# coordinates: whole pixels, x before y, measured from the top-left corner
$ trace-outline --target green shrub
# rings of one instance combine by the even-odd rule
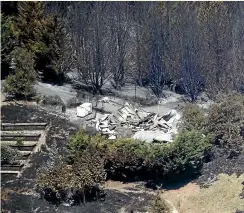
[[[14,60],[13,70],[14,72],[8,76],[4,83],[3,88],[4,86],[4,92],[11,96],[13,96],[16,98],[27,98],[32,97],[35,93],[34,89],[34,85],[36,78],[34,67],[34,63],[33,54],[25,49],[18,47],[12,52],[12,57]]]
[[[188,172],[191,174],[201,167],[206,153],[210,147],[209,138],[204,136],[201,132],[193,130],[191,131],[185,131],[179,134],[173,143],[164,145],[146,143],[129,138],[113,140],[108,140],[100,135],[92,136],[87,136],[82,129],[71,138],[69,145],[70,155],[67,162],[56,165],[53,169],[40,172],[37,183],[38,187],[43,190],[46,197],[55,197],[55,199],[61,199],[59,195],[62,191],[65,195],[71,189],[77,192],[81,191],[83,193],[74,193],[72,198],[77,199],[78,195],[83,194],[83,201],[86,200],[84,196],[88,195],[91,191],[98,190],[97,186],[101,184],[105,181],[106,176],[113,179],[128,180],[137,176],[141,179],[148,180],[167,177],[171,177],[181,173]],[[155,200],[154,212],[167,212],[167,207],[163,201]]]
[[[182,122],[182,128],[185,130],[203,130],[204,126],[205,118],[203,110],[197,105],[195,104],[187,104],[184,109],[183,111]]]
[[[19,152],[15,149],[13,149],[6,145],[1,145],[1,164],[11,164],[15,162],[18,158],[19,156]]]
[[[220,97],[222,98],[217,103],[213,105],[210,109],[209,115],[207,117],[206,126],[208,132],[213,133],[216,138],[216,142],[222,147],[233,149],[241,149],[244,144],[244,136],[241,132],[244,126],[244,95],[235,93],[237,94],[231,94]]]
[[[205,154],[210,146],[210,141],[209,137],[205,137],[201,132],[193,130],[191,131],[185,131],[179,134],[173,143],[165,145],[152,144],[128,138],[113,140],[108,140],[98,135],[93,137],[87,136],[82,130],[70,140],[69,147],[74,156],[81,151],[91,147],[99,151],[101,156],[104,156],[105,160],[105,168],[108,174],[118,178],[121,177],[127,178],[139,175],[145,176],[143,178],[162,176],[167,176],[173,174],[180,173],[189,170],[195,171],[202,165]]]
[[[107,140],[99,134],[96,134],[98,135],[92,137],[86,134],[84,130],[81,130],[71,138],[69,144],[68,143],[68,148],[73,152],[81,151],[85,149],[89,146],[95,147],[96,146],[101,146],[105,144]]]
[[[202,133],[194,130],[190,131],[185,131],[181,133],[176,137],[175,141],[170,144],[169,146],[162,150],[152,159],[151,163],[152,167],[150,170],[153,172],[158,172],[158,175],[172,178],[173,177],[178,177],[175,175],[181,174],[190,175],[198,171],[201,167],[204,161],[206,155],[210,147],[210,141],[209,137],[202,135]]]
[[[192,131],[185,131],[179,134],[171,146],[170,151],[174,157],[173,160],[178,168],[184,170],[189,169],[187,168],[194,169],[198,169],[202,164],[205,156],[207,152],[211,145],[211,140],[208,136],[204,136],[201,132],[194,130],[190,130]]]
[[[103,145],[103,149],[106,154],[105,155],[107,159],[106,170],[113,175],[127,178],[136,174],[137,173],[139,174],[143,169],[143,165],[145,161],[146,157],[150,151],[150,145],[145,143],[145,142],[138,141],[130,138],[126,138],[124,139],[119,139],[112,142],[108,141],[105,150]]]
[[[99,150],[100,154],[106,158],[106,167],[105,165],[106,170],[112,173],[116,173],[120,170],[132,171],[137,170],[141,165],[147,155],[149,145],[143,142],[138,141],[129,138],[113,140],[108,140],[104,137],[99,134],[93,136],[89,136],[82,130],[72,137],[69,144],[69,148],[73,154],[81,151],[91,147],[97,150]]]

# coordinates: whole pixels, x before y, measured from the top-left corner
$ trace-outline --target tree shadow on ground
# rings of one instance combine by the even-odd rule
[[[167,177],[156,180],[150,180],[146,181],[145,186],[147,188],[149,188],[155,190],[159,189],[170,190],[178,189],[185,186],[189,183],[192,182],[197,179],[200,175],[200,173],[195,173],[197,174],[178,174],[173,177]]]

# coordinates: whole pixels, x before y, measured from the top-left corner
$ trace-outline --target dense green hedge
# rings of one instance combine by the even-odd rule
[[[185,130],[197,130],[201,131],[204,129],[205,125],[205,116],[203,111],[198,105],[194,104],[188,104],[184,107],[182,121],[183,121],[181,127],[182,128]]]
[[[88,148],[89,147],[93,147],[97,149],[105,159],[105,168],[109,176],[114,176],[118,178],[131,178],[140,175],[147,176],[145,175],[150,174],[150,178],[161,176],[175,175],[188,170],[192,172],[200,167],[202,163],[207,151],[210,146],[210,139],[206,137],[200,132],[193,130],[189,131],[185,130],[176,137],[175,141],[170,144],[152,144],[128,138],[113,140],[108,140],[98,135],[94,137],[87,136],[83,131],[78,132],[71,140],[69,146],[72,152],[76,153]]]

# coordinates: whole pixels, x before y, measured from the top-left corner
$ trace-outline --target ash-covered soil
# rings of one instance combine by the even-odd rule
[[[2,212],[21,213],[35,213],[33,212],[42,213],[51,213],[55,212],[60,213],[82,213],[80,212],[89,213],[111,213],[120,212],[124,209],[124,212],[131,212],[133,211],[146,212],[146,208],[151,202],[152,196],[145,193],[146,194],[121,193],[116,191],[108,190],[105,201],[95,201],[86,203],[85,205],[73,206],[58,205],[58,206],[51,204],[44,200],[42,200],[35,196],[35,194],[19,193],[12,191],[5,199],[7,200],[2,200]],[[4,188],[2,193],[5,193]],[[17,190],[20,188],[18,185]]]
[[[201,175],[193,182],[195,182],[201,185],[209,181],[209,180],[213,180],[216,176],[222,173],[230,175],[235,174],[238,176],[244,174],[244,154],[243,152],[235,156],[231,155],[228,151],[228,150],[217,148],[211,151],[215,154],[213,156],[210,162],[204,164],[201,170]]]
[[[1,118],[2,122],[47,122],[49,128],[46,139],[47,149],[43,149],[42,152],[33,154],[30,158],[31,167],[30,167],[25,170],[20,178],[12,177],[3,175],[1,183],[2,191],[1,195],[2,207],[2,212],[19,213],[42,213],[46,212],[71,213],[81,212],[92,213],[106,212],[106,213],[139,211],[141,212],[145,212],[147,207],[151,204],[151,200],[153,199],[153,195],[146,193],[141,193],[139,194],[120,192],[116,190],[106,190],[107,195],[106,196],[105,201],[97,201],[89,202],[85,205],[69,207],[62,204],[57,206],[39,198],[39,196],[35,191],[35,182],[38,168],[45,165],[50,155],[50,150],[56,149],[61,155],[69,139],[78,129],[78,126],[71,123],[61,113],[59,114],[45,110],[39,106],[17,105],[13,104],[11,105],[3,105],[1,108]],[[55,147],[51,146],[56,143]]]
[[[43,165],[45,165],[51,153],[45,149],[42,152],[33,154],[31,157],[31,167],[26,169],[20,179],[14,177],[2,176],[1,187],[2,185],[2,194],[1,198],[2,202],[2,212],[20,213],[47,212],[57,212],[64,213],[68,212],[72,213],[81,212],[93,213],[106,212],[129,212],[134,211],[145,212],[147,207],[150,205],[153,198],[153,195],[149,193],[137,193],[127,192],[110,189],[105,190],[107,193],[105,201],[98,201],[88,202],[86,205],[74,206],[73,207],[61,205],[56,206],[47,202],[47,201],[39,199],[38,195],[35,190],[36,171]],[[74,134],[81,125],[76,125],[72,123],[62,113],[58,113],[44,109],[36,105],[5,105],[1,107],[1,118],[2,122],[48,122],[49,129],[46,140],[48,150],[53,149],[53,144],[58,145],[54,148],[61,154],[63,151],[70,136]],[[237,156],[233,156],[228,158],[229,154],[224,150],[215,150],[215,155],[210,162],[204,164],[199,177],[193,180],[193,182],[202,185],[212,180],[215,180],[215,176],[221,173],[234,174],[240,175],[244,173],[244,153]]]

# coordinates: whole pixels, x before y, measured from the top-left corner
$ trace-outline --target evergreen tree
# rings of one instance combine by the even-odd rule
[[[34,67],[34,60],[33,53],[23,48],[18,47],[12,52],[12,56],[11,67],[13,71],[7,78],[4,83],[4,92],[11,96],[13,96],[16,98],[28,98],[34,95],[34,83],[36,79],[36,77]]]
[[[53,16],[49,15],[46,19],[46,25],[43,31],[42,36],[42,41],[45,43],[46,47],[45,51],[41,52],[37,54],[39,59],[40,59],[37,64],[38,69],[44,71],[42,76],[44,80],[49,81],[54,81],[57,83],[62,83],[64,79],[64,75],[69,69],[72,65],[72,60],[71,47],[70,40],[63,23],[61,19],[57,16]]]
[[[61,21],[57,16],[49,15],[45,13],[45,2],[18,2],[18,15],[15,21],[14,26],[14,33],[17,39],[17,45],[24,48],[28,51],[34,52],[35,60],[35,68],[36,72],[41,79],[46,81],[57,82],[61,81],[64,79],[59,77],[68,70],[71,55],[67,48],[69,43],[65,36],[65,30]]]
[[[3,78],[7,76],[10,72],[10,67],[11,59],[10,55],[14,48],[16,40],[14,35],[13,32],[13,17],[11,16],[5,16],[5,14],[1,14],[1,67],[2,73],[1,78]]]
[[[18,46],[20,46],[27,49],[28,51],[32,51],[34,53],[42,51],[44,51],[46,47],[44,41],[43,43],[41,39],[42,35],[42,32],[45,27],[44,10],[44,3],[42,2],[18,2],[18,15],[15,21],[14,28],[14,32],[17,38],[18,44]]]

